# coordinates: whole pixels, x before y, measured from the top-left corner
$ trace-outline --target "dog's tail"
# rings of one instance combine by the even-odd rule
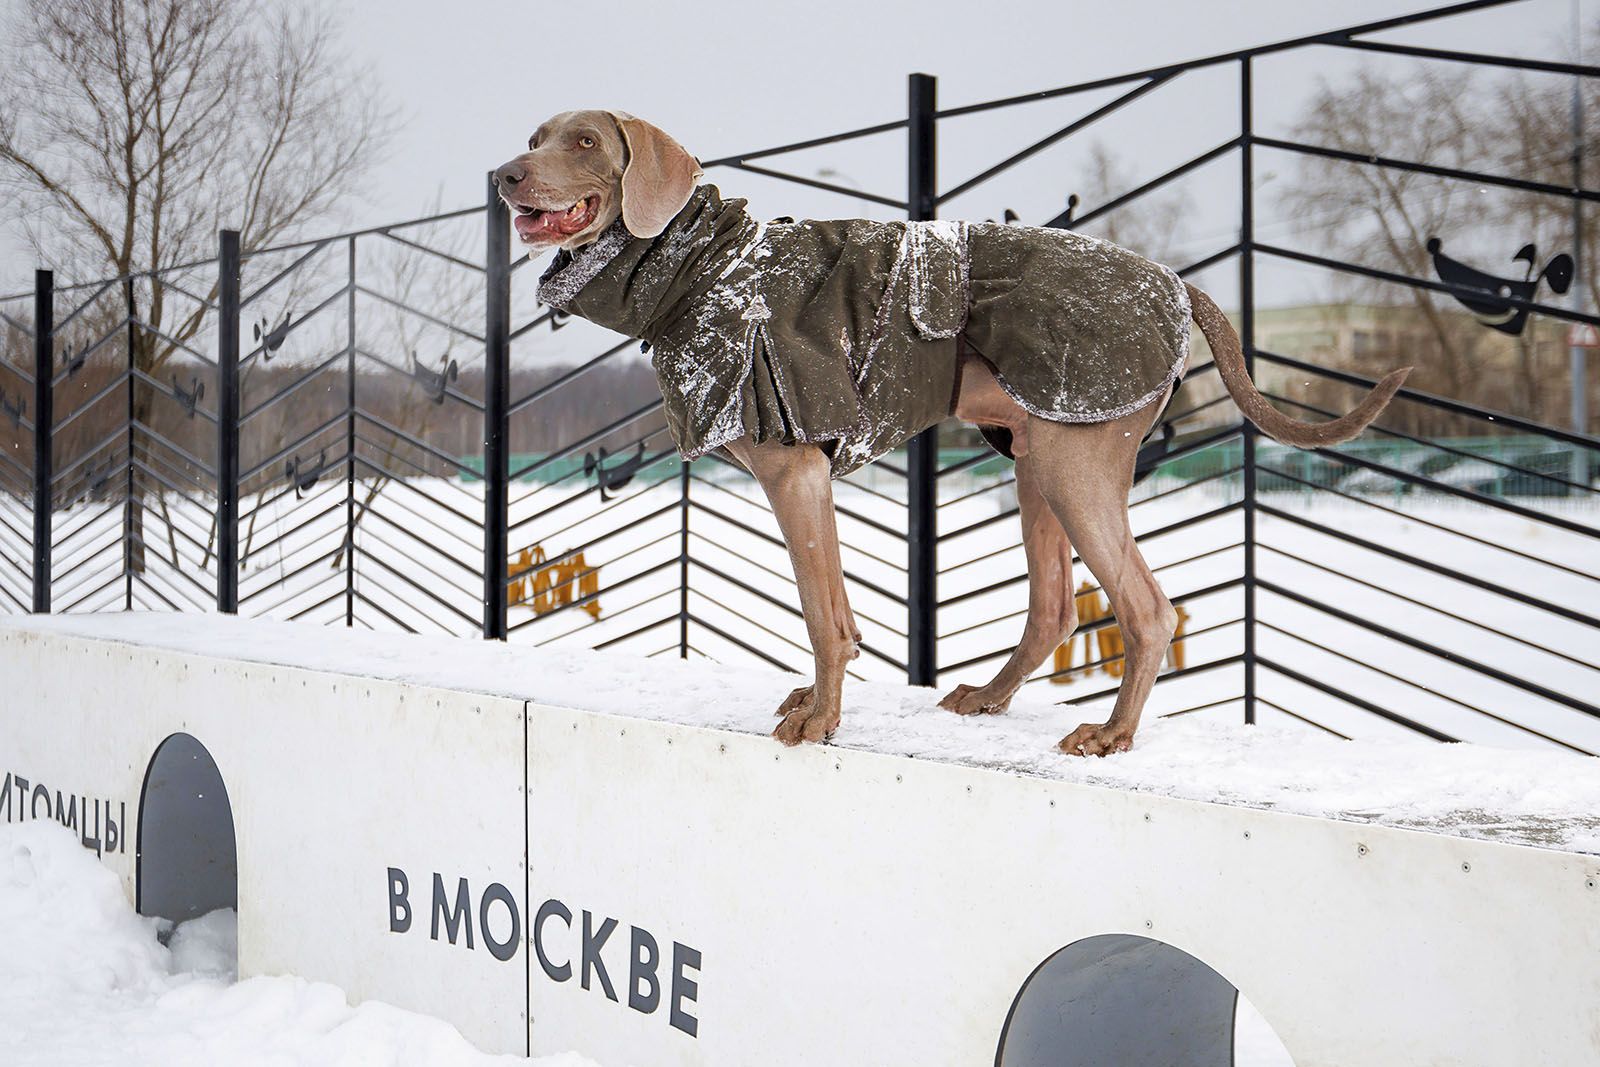
[[[1375,385],[1354,409],[1339,418],[1319,423],[1310,423],[1293,418],[1275,409],[1256,388],[1248,374],[1239,337],[1223,313],[1207,294],[1192,285],[1186,285],[1190,298],[1192,316],[1209,345],[1221,377],[1230,395],[1243,414],[1263,432],[1279,442],[1301,448],[1312,448],[1342,443],[1359,435],[1381,412],[1401,386],[1412,368],[1407,367],[1391,372]]]

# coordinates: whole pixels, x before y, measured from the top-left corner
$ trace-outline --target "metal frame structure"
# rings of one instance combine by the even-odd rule
[[[217,259],[68,287],[39,271],[29,313],[0,298],[0,324],[31,344],[32,367],[0,361],[34,405],[17,423],[32,439],[31,464],[0,455],[0,496],[29,501],[31,524],[0,515],[0,539],[31,555],[31,578],[0,566],[0,610],[66,611],[141,606],[245,613],[676,655],[748,659],[790,669],[807,665],[802,626],[769,510],[720,458],[680,464],[652,395],[624,395],[570,436],[531,455],[513,451],[592,372],[634,359],[623,339],[541,381],[518,373],[519,357],[563,317],[516,311],[507,211],[490,182],[485,206],[265,249],[245,249],[237,232],[222,233]],[[1236,706],[1246,723],[1269,711],[1345,737],[1350,714],[1448,741],[1450,714],[1491,721],[1512,734],[1592,753],[1600,736],[1560,722],[1600,720],[1598,657],[1540,637],[1538,619],[1558,619],[1600,639],[1600,616],[1497,578],[1495,563],[1549,566],[1578,582],[1600,582],[1600,569],[1543,561],[1467,529],[1438,529],[1472,544],[1479,566],[1423,557],[1284,505],[1262,486],[1293,487],[1397,517],[1400,509],[1309,477],[1299,460],[1238,421],[1181,435],[1156,470],[1217,457],[1210,473],[1135,500],[1134,522],[1177,604],[1206,605],[1205,625],[1187,635],[1198,653],[1159,688],[1186,694],[1174,715]],[[1237,134],[1102,204],[1060,212],[1043,225],[1079,228],[1208,166],[1238,160],[1238,239],[1178,269],[1186,277],[1237,259],[1241,337],[1248,362],[1364,389],[1372,379],[1260,348],[1256,338],[1256,272],[1265,263],[1289,263],[1427,292],[1456,294],[1456,287],[1257,239],[1256,149],[1550,196],[1583,208],[1600,192],[1265,136],[1253,126],[1254,65],[1261,57],[1320,47],[1592,79],[1600,67],[1374,41],[1376,33],[1516,2],[1476,1],[1039,92],[939,110],[933,76],[911,74],[906,118],[707,161],[703,168],[744,171],[933,219],[944,204],[1201,69],[1236,71]],[[891,672],[919,685],[994,666],[1022,612],[995,605],[1023,599],[1023,573],[985,577],[1016,545],[1007,474],[981,453],[942,460],[938,429],[847,482],[838,499],[847,581],[866,631],[863,674]],[[937,185],[939,123],[1051,99],[1108,94],[1082,115],[944,190]],[[1390,576],[1347,579],[1530,657],[1501,667],[1421,629],[1303,590],[1297,579],[1330,569],[1282,540],[1290,529],[1359,552]],[[1579,517],[1481,491],[1350,445],[1319,450],[1317,462],[1600,544],[1600,528]],[[540,615],[507,603],[516,547],[547,539],[606,567],[607,627],[592,631],[581,619],[600,594],[579,595]],[[773,157],[905,130],[908,185],[903,199],[773,168]],[[1518,432],[1595,467],[1600,438],[1408,388],[1395,402],[1435,410],[1490,433]],[[375,245],[470,280],[469,313],[481,302],[482,334],[459,313],[374,282]],[[483,360],[474,384],[388,352],[369,332],[377,314],[394,314]],[[397,426],[371,409],[368,389],[405,382],[450,425],[482,425],[482,468],[448,444],[437,420]],[[1455,459],[1471,458],[1571,497],[1594,500],[1594,480],[1468,453],[1455,443],[1408,434],[1378,422],[1368,434]],[[1500,626],[1493,612],[1450,610],[1393,578],[1395,568],[1512,606],[1524,623]],[[135,390],[149,403],[178,404],[214,435],[214,451],[166,438],[136,413]],[[137,315],[136,287],[156,285],[187,299],[199,327],[177,337]],[[181,354],[197,385],[162,382],[134,364],[138,339],[153,338]],[[91,423],[85,412],[122,394],[127,415],[102,439],[63,450],[60,434]],[[436,234],[483,213],[483,260],[440,247]],[[275,378],[259,371],[288,336],[310,339],[317,358]],[[253,347],[243,341],[246,318],[289,293],[313,310],[275,326],[262,317]],[[1199,488],[1220,492],[1153,528],[1140,518],[1149,503]],[[59,392],[91,359],[114,362],[121,343],[127,364],[92,391]],[[1600,326],[1600,317],[1571,306],[1507,297],[1508,306],[1559,321]],[[1401,660],[1412,655],[1446,666],[1465,681],[1449,691],[1415,677]],[[329,401],[273,437],[260,416],[305,407],[319,384]],[[615,492],[606,495],[603,449],[637,453]],[[1428,713],[1362,687],[1356,675],[1430,704]],[[1197,562],[1229,560],[1224,581],[1189,579]],[[169,551],[147,536],[155,499],[164,513]],[[1502,714],[1477,683],[1538,712]],[[1081,684],[1064,704],[1094,703],[1115,690]],[[1302,697],[1340,709],[1334,723],[1290,704]],[[1548,661],[1579,681],[1547,685],[1536,665]],[[579,457],[601,448],[601,473],[590,487]],[[250,568],[265,551],[280,554],[273,575]],[[1057,673],[1083,680],[1103,661]],[[1372,658],[1373,640],[1395,651],[1395,660]],[[1215,401],[1173,415],[1178,423],[1207,411]],[[214,382],[213,403],[200,405],[202,379]],[[734,537],[760,550],[730,553]],[[211,531],[180,519],[204,514]],[[1290,410],[1317,411],[1275,395]]]

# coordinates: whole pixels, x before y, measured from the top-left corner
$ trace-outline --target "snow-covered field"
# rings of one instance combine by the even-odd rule
[[[530,1060],[481,1054],[443,1021],[371,1001],[352,1008],[339,988],[290,976],[234,980],[233,913],[220,911],[169,930],[132,912],[117,878],[64,828],[48,820],[0,825],[0,1062],[13,1067],[483,1067],[493,1064],[532,1063],[540,1067],[596,1067],[576,1054]]]

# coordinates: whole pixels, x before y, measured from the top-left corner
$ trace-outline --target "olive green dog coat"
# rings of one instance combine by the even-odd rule
[[[950,415],[958,368],[957,335],[988,360],[1004,390],[1033,415],[1061,422],[1100,422],[1133,412],[1159,398],[1181,371],[1187,350],[1190,316],[1187,290],[1172,271],[1116,246],[1070,231],[989,224],[849,220],[755,223],[741,199],[722,200],[714,186],[700,186],[656,239],[634,238],[620,221],[575,254],[560,253],[540,281],[540,301],[650,343],[670,430],[683,456],[694,459],[748,433],[756,440],[815,443],[828,451],[835,478],[857,468]]]

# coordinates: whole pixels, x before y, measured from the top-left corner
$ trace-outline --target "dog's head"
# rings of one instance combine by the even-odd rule
[[[702,172],[693,157],[661,129],[625,113],[600,109],[563,112],[542,123],[528,141],[528,150],[499,167],[494,175],[500,195],[514,211],[514,229],[533,255],[554,244],[570,250],[594,240],[620,216],[629,232],[638,237],[656,237],[688,201]]]

